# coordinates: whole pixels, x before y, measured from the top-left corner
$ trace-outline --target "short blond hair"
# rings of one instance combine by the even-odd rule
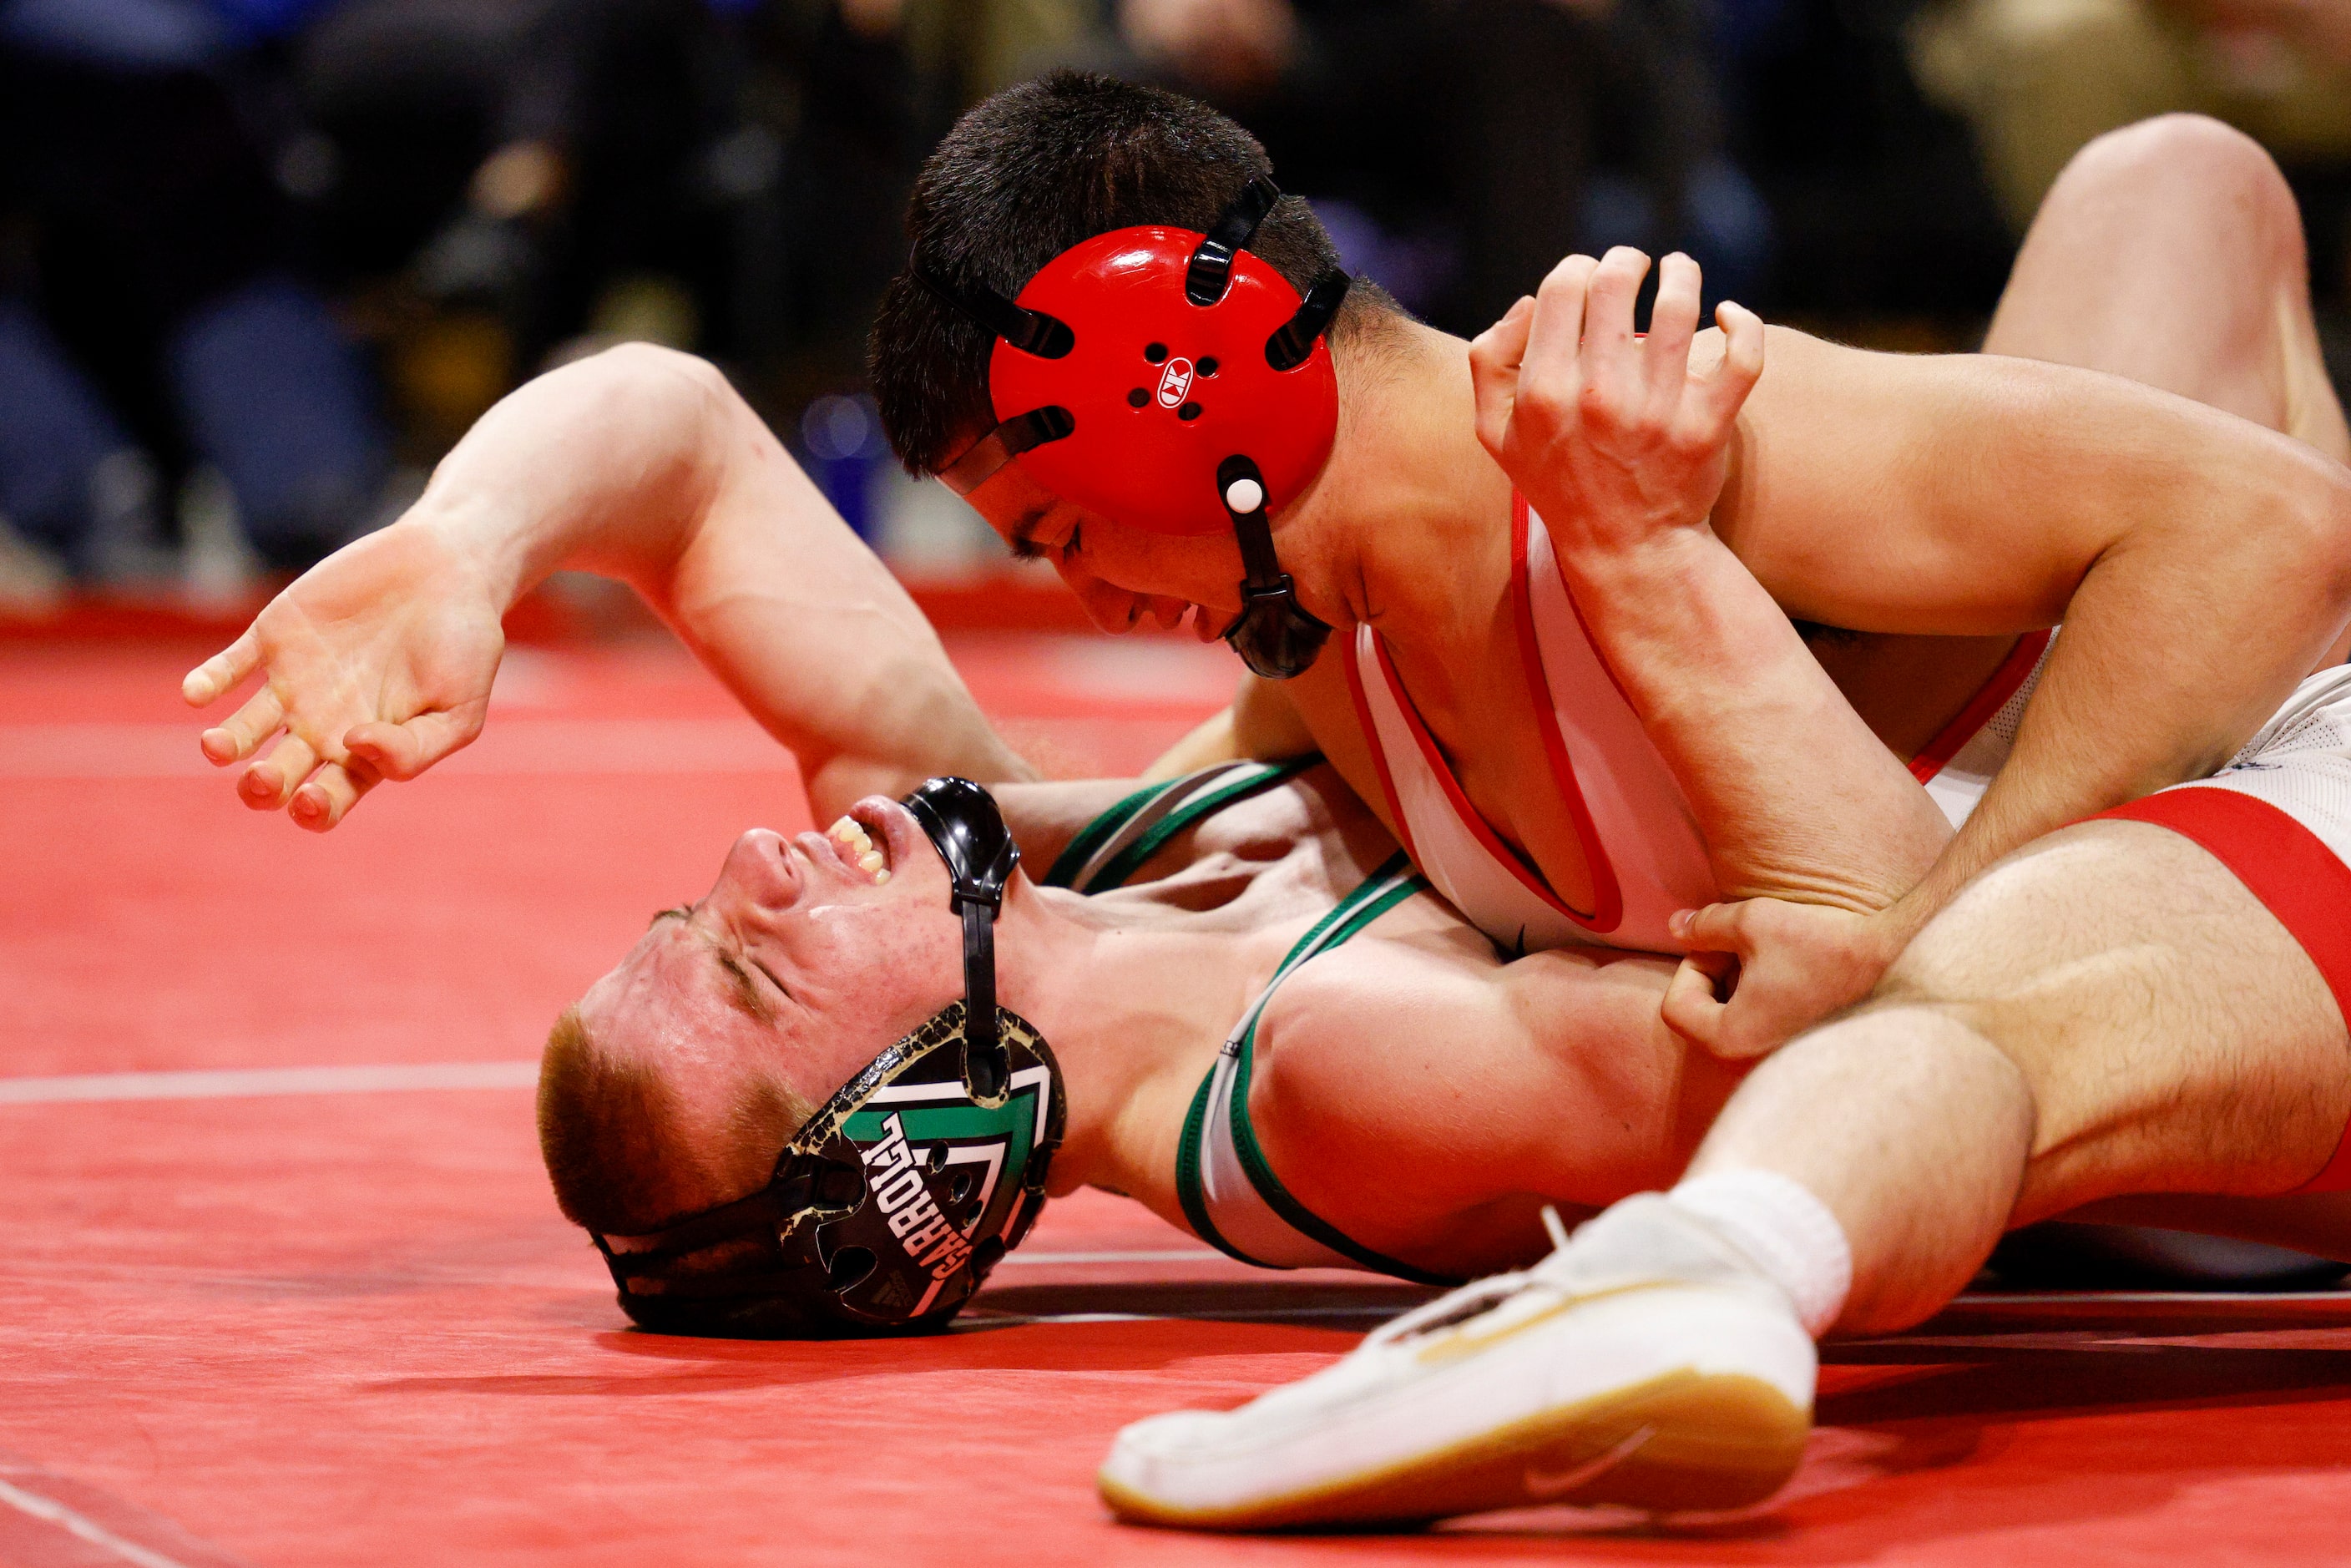
[[[816,1109],[769,1075],[746,1074],[722,1124],[711,1129],[689,1127],[681,1100],[659,1064],[610,1050],[594,1039],[575,1006],[558,1018],[545,1043],[538,1090],[537,1120],[541,1150],[559,1207],[573,1222],[603,1235],[649,1233],[680,1216],[748,1194],[764,1184],[782,1146]]]

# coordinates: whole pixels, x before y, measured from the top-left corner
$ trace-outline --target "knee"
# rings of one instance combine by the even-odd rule
[[[2209,116],[2169,112],[2098,136],[2074,154],[2048,196],[2049,204],[2145,199],[2178,210],[2196,211],[2269,237],[2291,234],[2299,262],[2300,214],[2291,190],[2271,155],[2254,139]]]

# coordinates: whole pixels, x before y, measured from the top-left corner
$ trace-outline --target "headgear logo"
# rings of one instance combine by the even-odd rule
[[[1189,359],[1179,357],[1167,361],[1155,396],[1161,407],[1176,409],[1186,401],[1194,380],[1194,364]]]

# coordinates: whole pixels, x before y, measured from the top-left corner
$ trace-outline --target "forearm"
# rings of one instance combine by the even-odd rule
[[[724,382],[714,370],[687,357],[633,344],[550,372],[527,383],[493,406],[439,464],[425,492],[398,526],[432,528],[462,552],[503,611],[555,572],[569,569],[624,580],[654,596],[720,492],[724,468],[741,443],[725,418]]]
[[[501,612],[556,570],[587,570],[629,582],[777,739],[795,751],[817,810],[827,814],[868,791],[896,792],[933,772],[957,772],[993,783],[1033,775],[987,726],[919,610],[715,370],[683,355],[630,348],[537,379],[493,409],[441,465],[426,495],[400,526],[434,528],[454,542]]]
[[[2034,836],[2223,762],[2325,653],[2351,602],[2351,474],[2297,442],[2187,400],[2098,372],[1993,356],[1904,357],[1865,353],[1790,333],[1772,338],[1773,371],[1748,405],[1751,429],[1713,520],[1745,564],[1790,612],[1868,632],[1981,635],[2064,625],[2009,761],[1963,831],[1899,911],[1913,928],[1984,865]]]
[[[1562,566],[1598,647],[1683,788],[1705,836],[1726,897],[1779,896],[1865,911],[1883,908],[1917,883],[1950,836],[1939,810],[1844,699],[1774,601],[1711,532],[1702,527],[1656,535],[1628,549],[1582,548],[1562,536]]]
[[[2268,488],[2262,516],[2240,516],[2237,507],[2156,523],[2118,542],[2083,578],[2005,766],[1932,872],[1896,911],[1901,936],[1916,930],[1977,873],[2008,852],[2069,822],[2221,767],[2322,659],[2351,612],[2351,489],[2315,474],[2310,485]]]

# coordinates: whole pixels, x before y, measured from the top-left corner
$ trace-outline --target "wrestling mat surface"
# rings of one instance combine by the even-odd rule
[[[1423,1536],[1217,1541],[1115,1527],[1092,1497],[1092,1467],[1121,1423],[1182,1404],[1228,1405],[1322,1364],[1421,1291],[1352,1275],[1249,1271],[1112,1197],[1057,1204],[956,1334],[886,1344],[724,1343],[629,1333],[595,1253],[553,1210],[531,1133],[530,1063],[549,1021],[666,905],[700,894],[742,826],[807,826],[789,763],[683,656],[662,643],[511,653],[488,735],[423,784],[382,789],[325,840],[246,812],[198,756],[176,680],[209,643],[0,644],[0,1183],[13,1218],[0,1285],[0,1564],[9,1568],[330,1568],[343,1564],[647,1564],[1619,1562],[1713,1563],[2322,1563],[2351,1557],[2351,1296],[1973,1299],[1912,1336],[1834,1350],[1809,1461],[1788,1493],[1756,1515],[1673,1529],[1564,1510],[1492,1517]],[[1181,643],[973,633],[949,638],[982,703],[1059,773],[1132,770],[1225,698],[1233,667],[1221,651]]]

